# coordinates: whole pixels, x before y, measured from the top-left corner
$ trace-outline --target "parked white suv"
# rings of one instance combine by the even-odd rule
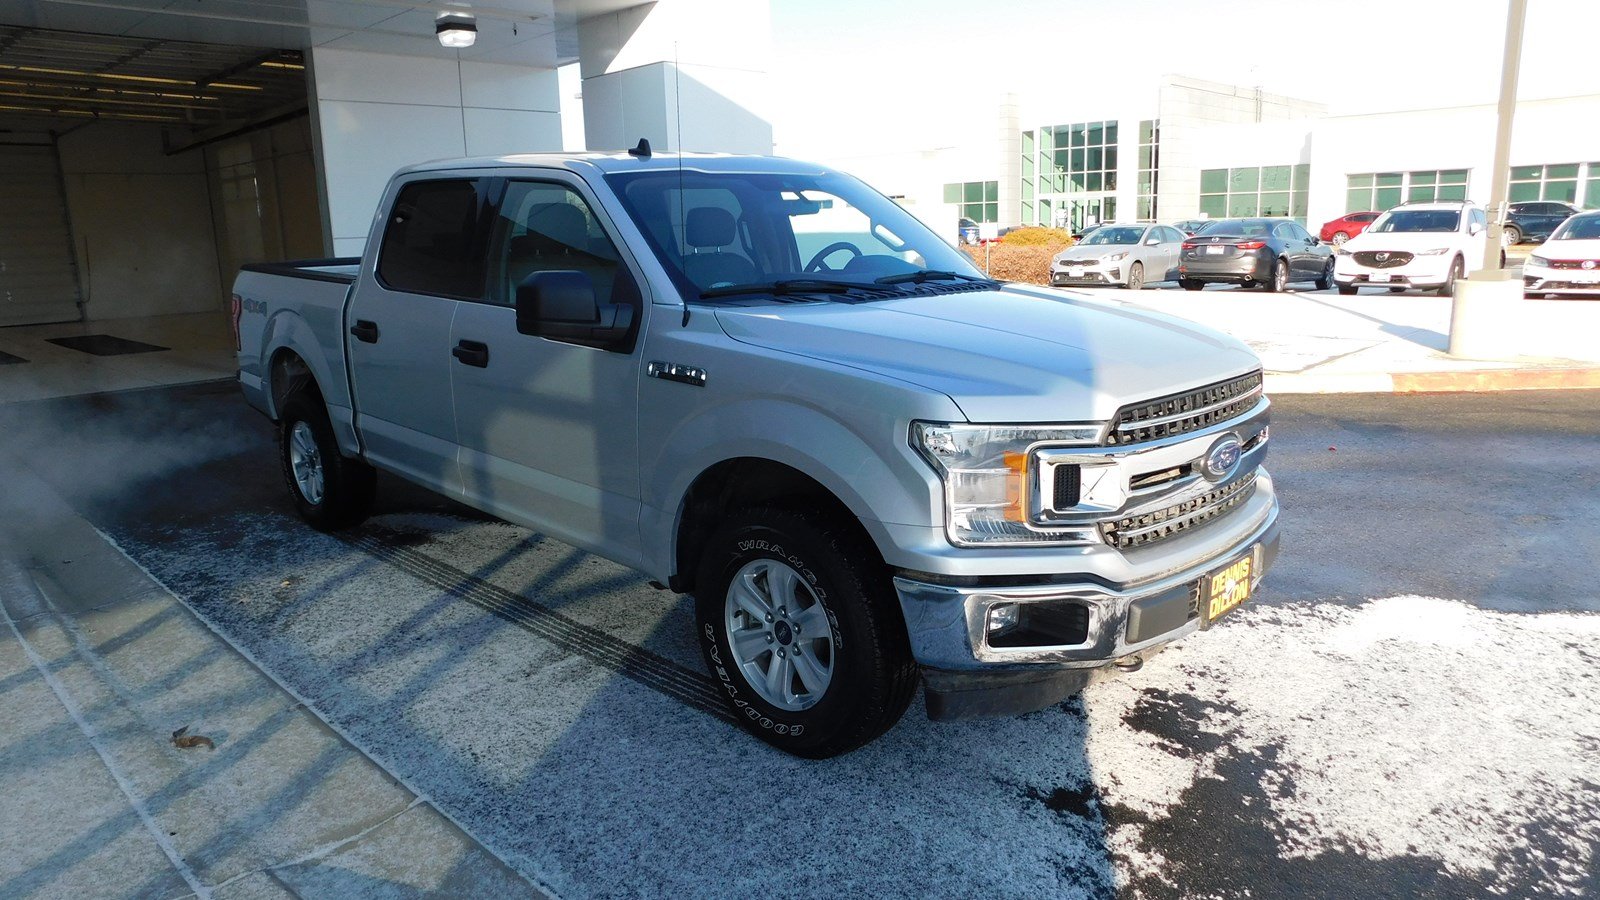
[[[1455,280],[1470,270],[1482,268],[1486,246],[1486,217],[1482,208],[1463,201],[1410,202],[1387,211],[1361,234],[1345,242],[1336,252],[1335,280],[1340,294],[1352,295],[1362,286],[1379,286],[1397,290],[1412,288],[1436,290],[1443,297],[1451,294]]]

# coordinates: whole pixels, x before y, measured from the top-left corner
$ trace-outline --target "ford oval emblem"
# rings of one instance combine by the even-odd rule
[[[1226,434],[1213,443],[1200,463],[1202,474],[1210,480],[1220,480],[1228,476],[1238,464],[1242,454],[1242,443],[1236,435]]]

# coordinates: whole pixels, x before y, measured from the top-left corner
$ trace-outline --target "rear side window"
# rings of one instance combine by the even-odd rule
[[[474,299],[482,297],[484,278],[484,205],[480,182],[463,179],[412,182],[400,190],[384,233],[376,273],[385,287],[395,291]]]

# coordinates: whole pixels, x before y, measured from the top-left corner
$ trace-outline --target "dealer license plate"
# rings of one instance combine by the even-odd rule
[[[1224,251],[1225,248],[1219,245],[1213,246],[1209,245],[1205,247],[1205,252],[1209,255],[1221,255]]]
[[[1390,282],[1393,276],[1389,273],[1374,273],[1369,276],[1369,281],[1376,283],[1383,283]]]
[[[1083,267],[1069,267],[1068,272],[1069,277],[1078,278],[1082,277],[1085,271]]]
[[[1252,579],[1255,573],[1256,554],[1253,547],[1250,552],[1219,570],[1205,577],[1201,586],[1201,598],[1206,624],[1210,623],[1244,603],[1250,596]]]

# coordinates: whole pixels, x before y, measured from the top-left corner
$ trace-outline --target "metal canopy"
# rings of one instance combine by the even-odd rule
[[[192,138],[304,110],[307,98],[302,52],[148,38],[120,37],[0,25],[0,128],[58,131],[96,120],[151,122],[183,130]]]

